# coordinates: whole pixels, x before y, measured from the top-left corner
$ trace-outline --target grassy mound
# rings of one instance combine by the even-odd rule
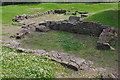
[[[115,9],[111,10],[108,10],[96,13],[84,19],[84,21],[98,21],[103,24],[105,25],[109,25],[115,27],[117,30],[118,28],[118,20],[120,17],[119,15],[118,17],[118,10],[113,10]]]

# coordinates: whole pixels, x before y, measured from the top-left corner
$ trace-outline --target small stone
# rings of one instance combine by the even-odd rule
[[[77,70],[79,69],[79,67],[76,63],[72,62],[70,62],[68,63],[70,68]]]
[[[28,49],[23,52],[28,53],[32,53],[34,51],[30,49]]]
[[[74,16],[70,16],[69,19],[69,21],[79,21],[80,19],[80,17]]]
[[[76,63],[80,66],[85,62],[85,59],[79,58],[75,58]]]
[[[49,29],[45,26],[43,25],[38,26],[36,27],[36,31],[45,32],[49,31],[51,29]]]
[[[12,25],[14,25],[18,24],[18,22],[13,22]]]
[[[41,53],[46,53],[46,51],[44,50],[34,50],[35,53],[38,53],[43,54]]]

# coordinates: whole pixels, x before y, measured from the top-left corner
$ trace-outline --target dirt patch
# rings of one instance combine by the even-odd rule
[[[47,20],[51,20],[55,21],[68,19],[70,17],[68,15],[58,14],[51,14],[47,15],[41,16],[38,17],[25,20],[21,21],[26,23],[35,22],[37,24],[43,21]]]
[[[10,40],[9,36],[15,34],[22,29],[21,28],[20,26],[16,26],[10,25],[8,26],[2,26],[2,34],[8,33],[8,35],[0,35],[2,36],[2,40],[5,41],[9,41]]]

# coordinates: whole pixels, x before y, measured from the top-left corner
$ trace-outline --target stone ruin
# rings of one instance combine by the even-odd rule
[[[38,13],[40,12],[33,14],[35,15],[30,15],[26,14],[15,16],[16,17],[12,19],[12,21],[17,22],[19,22],[23,20],[33,18],[44,15],[49,14],[55,14],[55,13],[59,14],[66,13],[67,10],[59,9],[61,10],[50,10],[43,13]]]
[[[81,22],[80,17],[75,16],[71,16],[70,15],[69,20],[59,21],[47,21],[40,23],[39,22],[39,26],[43,25],[47,27],[49,29],[63,31],[71,32],[74,33],[87,35],[100,37],[99,38],[97,42],[97,49],[106,50],[110,50],[108,49],[114,50],[114,48],[110,45],[112,42],[115,47],[115,37],[117,37],[117,32],[114,27],[107,26],[102,24],[98,22],[96,22],[82,21]]]
[[[56,14],[54,13],[58,14],[62,14],[67,15],[68,14],[77,15],[77,13],[81,14],[81,18],[87,17],[89,15],[88,12],[78,11],[73,12],[62,9],[57,9],[59,10],[53,9],[55,10],[49,10],[43,13],[38,13],[40,12],[33,14],[35,15],[30,15],[26,14],[15,16],[12,20],[12,21],[17,22],[19,22],[23,20],[33,18],[44,15],[49,14]]]
[[[97,42],[97,49],[104,50],[110,50],[108,49],[114,50],[114,49],[111,45],[111,43],[115,43],[115,37],[117,37],[117,32],[114,27],[107,26],[102,24],[98,22],[81,21],[80,19],[83,17],[71,16],[70,16],[68,20],[58,21],[51,21],[47,20],[39,23],[39,24],[34,23],[24,24],[23,25],[21,28],[23,29],[15,35],[9,36],[12,38],[20,39],[26,35],[26,34],[30,33],[31,29],[35,28],[34,29],[34,31],[41,32],[47,32],[51,30],[65,31],[68,32],[74,33],[87,35],[99,37],[98,41]],[[41,56],[42,55],[47,57],[52,60],[56,61],[62,64],[62,65],[66,65],[66,66],[75,70],[84,70],[93,69],[98,71],[101,69],[93,67],[93,62],[91,61],[80,58],[75,57],[74,55],[70,55],[69,53],[65,53],[56,51],[47,52],[43,50],[38,50],[24,49],[20,47],[20,43],[19,43],[15,41],[10,41],[12,42],[2,42],[5,43],[1,45],[6,46],[7,46],[12,49],[19,50],[21,52],[29,53],[33,53],[33,54]],[[34,15],[24,15],[16,16],[13,20],[13,21],[18,22],[22,20],[36,17],[40,15],[49,14],[59,13],[58,14],[66,13],[66,10],[50,10],[52,11],[47,11],[43,14],[39,13],[37,13]],[[76,11],[75,13],[83,14],[83,15],[87,13]]]
[[[97,42],[97,49],[104,50],[110,50],[108,49],[114,50],[114,49],[111,45],[112,42],[114,46],[115,44],[115,37],[117,37],[117,32],[114,27],[107,26],[102,24],[98,22],[97,22],[81,21],[80,19],[81,17],[74,16],[70,16],[69,19],[70,20],[56,21],[51,21],[47,20],[39,23],[39,24],[32,23],[28,24],[23,24],[22,28],[24,28],[23,30],[18,33],[16,34],[18,35],[10,36],[11,37],[15,37],[13,38],[19,39],[28,33],[31,28],[34,27],[35,29],[35,31],[46,32],[50,30],[56,30],[70,32],[74,33],[87,35],[99,37],[98,41]],[[27,31],[28,29],[28,32]]]

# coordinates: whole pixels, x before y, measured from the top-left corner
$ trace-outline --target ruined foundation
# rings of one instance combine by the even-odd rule
[[[102,50],[114,50],[114,49],[110,44],[115,41],[114,40],[117,36],[117,31],[112,27],[104,25],[98,22],[83,21],[79,20],[81,19],[81,17],[73,16],[70,16],[68,20],[58,21],[51,21],[47,20],[39,23],[40,24],[33,23],[25,24],[20,28],[24,29],[22,30],[15,35],[9,37],[13,38],[20,39],[25,36],[25,35],[30,33],[31,29],[35,28],[34,29],[34,31],[41,32],[47,32],[51,30],[65,31],[68,32],[74,33],[87,35],[95,37],[93,36],[95,36],[99,38],[97,42],[96,48]],[[68,67],[73,69],[77,71],[78,70],[84,70],[93,69],[99,71],[99,68],[95,68],[92,61],[90,61],[80,58],[78,58],[74,56],[69,54],[70,53],[66,53],[55,51],[47,52],[43,50],[38,50],[24,49],[20,47],[20,43],[19,43],[15,41],[10,41],[12,42],[3,42],[2,46],[8,46],[10,48],[15,50],[19,50],[21,52],[29,53],[33,53],[34,55],[45,56],[52,60],[56,61],[62,64],[63,65],[67,65]],[[25,14],[17,16],[14,18],[13,19],[14,22],[19,22],[25,19],[33,18],[36,17],[41,16],[47,14],[55,14],[53,13],[61,14],[65,13],[66,15],[66,10],[49,10],[51,11],[46,11],[46,12],[42,14],[43,13],[37,13],[33,15],[27,15]],[[74,15],[78,12],[78,13],[83,15],[83,16],[87,17],[86,12],[85,12],[75,11]]]
[[[75,33],[79,34],[83,34],[86,35],[99,37],[98,41],[97,42],[96,48],[102,50],[115,50],[110,44],[112,43],[110,42],[115,42],[114,40],[116,36],[117,38],[117,32],[114,27],[107,26],[102,24],[98,22],[82,21],[80,19],[81,17],[74,16],[70,16],[69,19],[70,20],[56,21],[51,21],[47,20],[39,23],[39,24],[32,23],[28,24],[23,24],[22,28],[25,29],[29,30],[28,31],[28,33],[30,29],[34,27],[36,31],[41,32],[46,32],[50,30],[54,30],[63,31]],[[21,37],[25,35],[27,31],[25,33],[24,31],[22,35],[21,31],[19,35],[13,35],[17,38],[18,36],[20,40],[21,38]]]

